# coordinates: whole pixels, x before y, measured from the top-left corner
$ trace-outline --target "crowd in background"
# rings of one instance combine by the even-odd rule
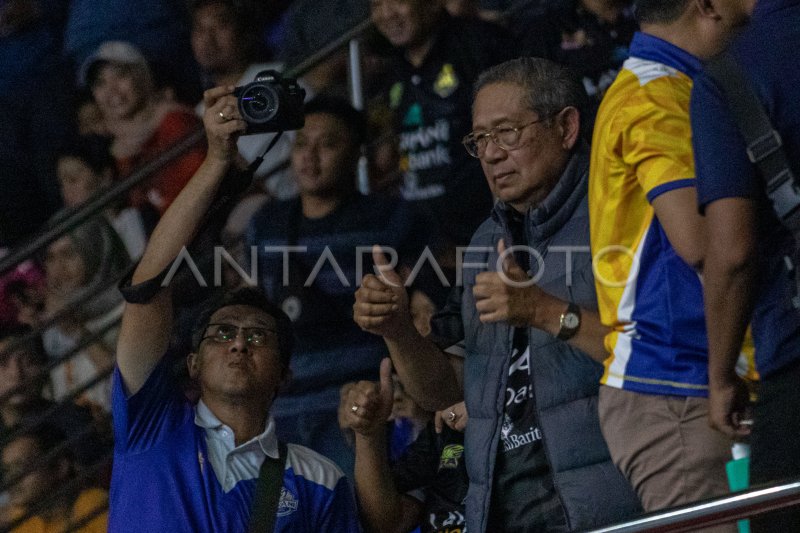
[[[703,119],[688,113],[692,81],[745,20],[742,2],[586,0],[279,0],[0,0],[0,95],[6,104],[0,130],[0,259],[194,136],[195,142],[97,213],[0,276],[0,423],[2,475],[0,527],[18,531],[106,531],[112,467],[112,378],[124,301],[117,284],[143,255],[155,227],[215,147],[202,133],[209,120],[230,118],[209,111],[206,88],[244,86],[265,70],[286,71],[367,17],[374,25],[362,36],[363,112],[348,104],[347,51],[342,49],[298,79],[305,96],[305,126],[297,131],[238,136],[238,155],[225,182],[234,198],[211,211],[187,253],[191,267],[170,274],[175,302],[168,363],[192,400],[201,394],[183,360],[200,346],[188,332],[204,299],[255,284],[291,319],[295,336],[290,375],[270,409],[280,441],[306,446],[332,460],[354,482],[362,526],[371,531],[473,531],[568,531],[598,525],[726,493],[725,467],[734,439],[747,438],[741,426],[724,434],[708,427],[709,368],[702,279],[705,231],[698,206],[716,205],[708,184],[695,194],[691,128]],[[534,317],[513,314],[513,303],[496,304],[497,271],[466,274],[462,265],[496,264],[502,275],[523,283],[536,276]],[[754,398],[760,371],[775,369],[758,349],[764,326],[760,320],[733,342],[737,369]],[[567,273],[553,247],[625,247],[635,260],[574,257]],[[523,191],[526,203],[503,178],[526,165],[544,189]],[[403,289],[369,273],[386,260],[370,250],[376,243],[398,252],[387,272]],[[513,152],[534,123],[558,133],[525,152]],[[534,259],[511,245],[540,253],[539,277]],[[303,254],[274,253],[282,246],[303,247]],[[369,182],[356,182],[365,157]],[[250,174],[242,171],[261,155],[265,160]],[[473,354],[493,354],[482,367]],[[458,255],[470,243],[483,251]],[[714,174],[704,161],[697,173]]]

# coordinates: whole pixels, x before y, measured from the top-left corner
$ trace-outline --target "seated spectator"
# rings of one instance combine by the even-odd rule
[[[11,526],[11,533],[48,533],[52,531],[70,531],[78,533],[106,533],[108,525],[108,496],[105,490],[97,488],[82,489],[76,476],[74,460],[69,447],[65,446],[66,438],[58,428],[46,424],[34,429],[24,430],[15,434],[3,447],[0,456],[4,473],[3,483],[12,483],[9,489],[9,500],[10,508],[6,510],[6,524]]]
[[[435,251],[440,264],[447,266],[451,272],[455,267],[455,246],[467,246],[472,234],[492,207],[492,197],[478,163],[466,154],[460,144],[461,138],[469,132],[470,101],[473,82],[482,70],[505,59],[514,48],[501,28],[479,20],[454,18],[447,14],[440,2],[421,0],[371,0],[371,17],[377,29],[394,47],[393,64],[386,82],[390,108],[393,112],[400,152],[399,165],[403,175],[401,197],[422,207],[436,224],[440,233]]]
[[[257,289],[229,292],[205,305],[192,331],[192,348],[185,365],[200,391],[200,400],[195,406],[175,383],[170,356],[166,355],[173,326],[174,284],[163,282],[176,257],[191,241],[209,217],[217,191],[229,185],[223,181],[236,158],[236,138],[246,125],[236,114],[236,101],[229,86],[206,90],[204,123],[209,144],[207,159],[161,220],[131,278],[132,287],[124,289],[128,300],[118,346],[118,363],[114,383],[115,454],[111,493],[110,530],[116,533],[148,531],[238,532],[247,530],[249,521],[256,532],[268,530],[257,517],[274,518],[275,531],[298,533],[323,531],[346,533],[359,531],[353,495],[347,480],[332,462],[301,446],[279,444],[270,410],[281,384],[287,380],[292,349],[292,332],[289,318]],[[269,510],[266,498],[253,498],[273,482],[274,508]]]
[[[100,46],[82,65],[80,73],[81,84],[89,87],[113,138],[111,149],[121,178],[127,177],[138,168],[202,127],[199,119],[187,108],[166,97],[164,92],[157,90],[149,65],[139,50],[129,43],[117,41],[109,41]],[[159,169],[139,187],[132,191],[131,202],[134,207],[143,208],[148,205],[160,213],[164,212],[202,162],[206,148],[199,144]]]
[[[192,6],[192,23],[191,41],[195,59],[201,68],[208,86],[240,86],[254,81],[257,74],[265,70],[283,71],[283,64],[275,62],[262,63],[263,51],[259,54],[258,36],[247,13],[242,11],[240,3],[229,0],[196,0]],[[297,189],[288,169],[288,161],[293,136],[287,132],[274,146],[254,175],[272,196],[281,199],[297,196]],[[248,164],[263,153],[275,134],[257,134],[240,137],[237,143],[239,153]],[[205,107],[201,101],[196,108],[197,115],[202,116]]]
[[[74,208],[84,203],[95,194],[111,185],[116,179],[116,166],[109,150],[109,138],[96,136],[78,138],[58,151],[57,174],[65,207]],[[145,224],[141,214],[136,208],[120,206],[119,202],[115,202],[104,210],[105,217],[122,240],[131,259],[138,259],[143,252],[146,241]]]
[[[430,228],[411,206],[398,198],[366,197],[356,191],[355,176],[360,147],[365,137],[365,120],[345,99],[318,96],[305,106],[305,126],[297,132],[292,152],[292,169],[300,191],[299,199],[268,203],[252,219],[248,233],[248,244],[258,248],[259,283],[270,298],[279,303],[294,322],[297,343],[292,365],[293,379],[272,407],[281,439],[303,444],[333,459],[346,472],[352,472],[353,455],[343,438],[337,420],[340,387],[347,382],[376,379],[383,347],[380,339],[359,329],[352,321],[353,294],[359,272],[368,271],[371,265],[367,254],[358,255],[358,249],[378,242],[396,249],[403,264],[414,265],[424,248]],[[284,273],[283,255],[270,247],[286,245],[305,247],[305,251],[288,253],[288,278]],[[334,260],[326,260],[324,254],[331,254]]]
[[[44,346],[49,357],[54,360],[65,358],[63,363],[53,368],[51,375],[54,399],[59,400],[66,397],[112,367],[118,327],[114,324],[122,314],[122,299],[115,284],[130,264],[130,259],[115,231],[102,219],[92,219],[49,245],[44,258],[47,286],[46,311],[49,317],[67,310],[57,324],[47,329],[43,335]],[[109,378],[83,391],[76,401],[110,411],[110,374]],[[69,355],[85,338],[104,330],[99,339],[75,354]]]
[[[629,53],[629,46],[638,25],[634,17],[631,2],[627,0],[569,0],[546,6],[547,10],[542,14],[540,6],[532,5],[518,13],[509,22],[512,32],[519,36],[521,49],[528,55],[544,57],[569,67],[581,76],[585,88],[595,107],[599,104],[605,91],[615,79]]]
[[[164,79],[166,85],[174,87],[181,101],[193,103],[201,92],[197,67],[193,62],[189,42],[189,20],[187,2],[171,0],[71,0],[67,2],[55,2],[67,4],[67,16],[63,37],[64,54],[71,60],[72,64],[79,67],[106,41],[126,41],[139,49],[152,65],[157,79]]]
[[[33,336],[29,327],[20,326],[0,330],[0,440],[7,440],[16,428],[33,428],[42,423],[49,424],[61,430],[70,440],[70,447],[79,467],[83,468],[95,465],[109,450],[111,442],[104,439],[107,432],[110,437],[110,428],[93,426],[94,421],[89,410],[69,402],[58,405],[54,402],[43,397],[43,391],[50,387],[46,366],[46,357],[39,336]]]
[[[394,389],[389,358],[384,360],[381,367],[380,383],[363,381],[356,384],[341,397],[346,426],[355,431],[356,460],[355,479],[362,519],[367,531],[389,531],[406,532],[418,527],[422,533],[436,533],[464,527],[464,504],[468,483],[463,457],[463,430],[468,422],[463,402],[445,410],[446,427],[431,421],[394,465],[390,465],[387,439],[386,422],[394,410]]]

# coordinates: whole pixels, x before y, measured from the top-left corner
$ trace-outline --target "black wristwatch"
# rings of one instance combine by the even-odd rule
[[[556,337],[561,340],[567,340],[573,337],[579,329],[581,324],[581,314],[580,309],[574,302],[570,302],[564,312],[560,316],[560,327]]]

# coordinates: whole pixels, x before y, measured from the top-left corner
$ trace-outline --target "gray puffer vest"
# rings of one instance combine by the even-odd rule
[[[604,367],[578,350],[540,330],[529,328],[529,336],[533,384],[536,406],[546,454],[552,470],[553,481],[566,515],[567,525],[571,531],[612,523],[641,511],[638,499],[627,481],[612,463],[599,424],[597,409],[598,384]],[[513,330],[507,323],[480,323],[472,291],[478,269],[465,269],[461,309],[465,349],[464,386],[469,419],[465,439],[466,459],[470,483],[466,504],[468,530],[472,533],[486,532],[495,462],[499,443]],[[525,225],[529,246],[537,251],[542,260],[532,260],[532,274],[539,277],[537,284],[548,293],[587,309],[597,309],[589,246],[589,221],[587,200],[588,150],[582,148],[573,155],[557,186],[540,205],[526,214]],[[497,242],[502,238],[510,245],[507,221],[509,207],[498,203],[491,218],[478,229],[464,258],[465,263],[488,263],[489,270],[497,270]]]

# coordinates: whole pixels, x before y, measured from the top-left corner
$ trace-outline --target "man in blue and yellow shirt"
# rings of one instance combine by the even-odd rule
[[[590,229],[600,316],[610,329],[604,344],[610,355],[605,364],[599,403],[602,428],[614,461],[636,489],[647,512],[722,494],[726,491],[724,464],[729,457],[730,440],[707,427],[708,361],[700,276],[704,244],[704,224],[697,210],[689,112],[692,78],[701,68],[700,61],[720,51],[732,29],[744,19],[741,10],[721,2],[701,4],[685,0],[643,0],[637,3],[637,17],[643,30],[633,38],[629,58],[600,106],[594,133],[589,186]]]

